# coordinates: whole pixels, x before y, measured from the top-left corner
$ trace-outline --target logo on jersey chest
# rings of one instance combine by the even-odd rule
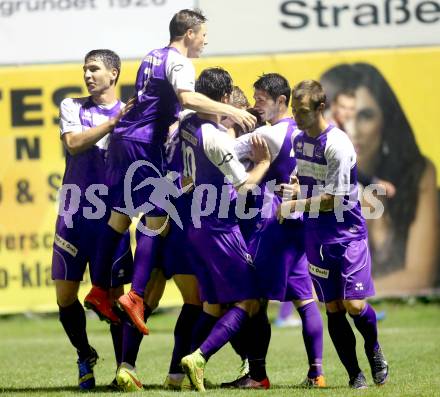
[[[91,122],[92,120],[92,114],[89,110],[85,110],[82,115],[83,120],[85,120]]]
[[[316,146],[314,152],[314,157],[318,159],[322,159],[324,156],[324,148],[321,146]]]
[[[315,145],[307,142],[305,142],[303,148],[303,152],[304,156],[309,157],[313,157]]]

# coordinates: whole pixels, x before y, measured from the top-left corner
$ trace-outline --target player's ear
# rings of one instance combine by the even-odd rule
[[[224,94],[220,100],[221,103],[230,104],[231,102],[231,94]]]
[[[317,106],[317,110],[320,112],[323,112],[325,109],[325,103],[320,103],[318,107]]]
[[[277,99],[278,104],[285,104],[287,99],[285,95],[280,95]]]
[[[119,72],[118,71],[116,68],[112,68],[110,72],[110,73],[112,77],[112,81],[115,82],[116,82],[118,75]]]
[[[195,33],[194,29],[191,28],[187,30],[185,34],[187,37],[187,38],[191,40],[194,37]]]

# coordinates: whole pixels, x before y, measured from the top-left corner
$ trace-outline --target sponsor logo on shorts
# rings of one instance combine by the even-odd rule
[[[312,264],[309,264],[309,272],[314,275],[318,277],[328,279],[329,275],[329,271],[328,269],[324,269]]]
[[[74,257],[76,257],[78,250],[74,245],[65,240],[60,236],[56,233],[55,235],[54,242],[57,246],[67,252]]]
[[[246,263],[247,261],[248,265],[253,265],[253,260],[252,256],[248,253],[245,253]]]
[[[358,282],[357,284],[356,282],[355,289],[357,291],[363,291],[364,289],[363,283],[362,282]]]

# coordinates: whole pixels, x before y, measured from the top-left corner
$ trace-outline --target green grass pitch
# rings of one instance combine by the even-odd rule
[[[211,396],[250,395],[297,396],[418,396],[423,397],[440,396],[440,304],[394,304],[375,304],[376,310],[386,310],[386,319],[379,323],[380,340],[390,365],[390,381],[385,387],[373,387],[360,336],[356,331],[360,363],[371,386],[367,390],[353,391],[347,387],[348,379],[336,355],[326,329],[325,334],[324,366],[328,387],[324,390],[310,390],[294,389],[294,385],[302,381],[306,373],[307,363],[300,328],[288,329],[273,329],[267,364],[269,377],[273,386],[270,391],[239,391],[215,389],[207,391]],[[5,396],[65,396],[79,394],[76,384],[77,371],[75,353],[56,318],[20,318],[0,318],[0,395]],[[173,338],[173,327],[178,313],[177,309],[151,317],[149,321],[151,335],[144,338],[138,361],[138,372],[147,389],[138,395],[164,396],[176,396],[176,392],[167,392],[160,389],[167,373]],[[105,386],[113,380],[115,368],[108,326],[92,317],[88,319],[89,340],[102,357],[95,368],[97,387],[94,396],[121,395],[107,390]],[[235,379],[240,362],[228,345],[212,358],[208,364],[206,376],[211,382],[218,383]],[[272,306],[271,315],[276,314]]]

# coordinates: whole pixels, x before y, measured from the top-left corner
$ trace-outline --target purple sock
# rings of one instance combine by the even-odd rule
[[[111,324],[110,327],[115,356],[117,366],[121,365],[122,359],[122,353],[123,331],[123,325],[121,324]]]
[[[302,321],[302,332],[308,358],[309,366],[309,371],[307,376],[310,378],[315,378],[322,374],[323,339],[323,321],[316,302],[311,302],[297,309]]]
[[[379,348],[377,327],[377,323],[376,314],[373,308],[367,303],[365,307],[359,315],[351,315],[354,321],[356,327],[364,338],[365,344],[364,343],[366,353],[368,354],[373,352]]]
[[[201,345],[200,349],[206,360],[207,360],[229,341],[240,329],[245,324],[249,317],[246,311],[238,307],[233,307],[218,320],[208,337]]]
[[[200,346],[210,334],[213,328],[219,319],[219,318],[211,315],[203,311],[202,311],[194,327],[191,339],[191,352],[193,352],[199,348]]]
[[[174,345],[171,362],[170,363],[169,373],[183,373],[183,370],[180,364],[182,358],[191,353],[192,334],[196,323],[201,314],[202,310],[201,306],[198,306],[190,304],[184,304],[182,308],[174,329]]]
[[[254,380],[261,381],[267,378],[266,367],[266,358],[271,337],[271,326],[267,314],[267,304],[261,307],[259,312],[249,320],[245,328],[247,331],[248,345],[249,347],[248,352],[250,376]]]
[[[160,252],[163,245],[164,238],[160,235],[154,236],[147,236],[137,230],[136,233],[136,241],[137,241],[134,259],[133,268],[132,288],[139,296],[143,297],[145,289],[150,278],[153,268],[157,266],[157,263]]]
[[[122,348],[122,358],[121,362],[125,362],[129,364],[134,367],[136,366],[136,362],[141,342],[143,338],[143,334],[137,330],[137,329],[129,320],[125,320],[122,325],[123,329]],[[150,315],[152,311],[147,305],[145,305],[144,314],[145,321]]]
[[[111,285],[111,270],[113,262],[113,258],[116,252],[118,246],[124,234],[119,233],[106,223],[105,226],[101,229],[101,233],[98,240],[96,248],[96,255],[94,265],[91,269],[91,280],[93,285],[98,286],[104,289],[109,289]]]
[[[74,303],[66,307],[59,306],[59,319],[70,341],[77,351],[79,359],[83,360],[89,356],[91,352],[86,330],[86,320],[84,308],[77,299]]]
[[[356,353],[356,340],[352,329],[346,317],[346,311],[341,312],[331,313],[327,312],[328,320],[328,328],[330,336],[340,359],[347,371],[350,378],[359,374],[360,370]]]

